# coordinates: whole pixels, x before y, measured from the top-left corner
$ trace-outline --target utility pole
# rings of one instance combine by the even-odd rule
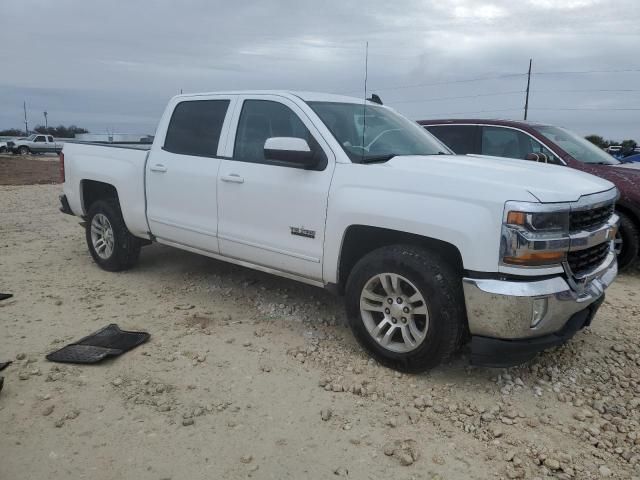
[[[24,118],[25,128],[25,133],[27,137],[29,134],[27,118],[26,105],[26,101],[23,101]]]
[[[526,97],[525,105],[524,110],[524,118],[525,122],[527,120],[528,110],[529,101],[530,85],[531,75],[532,63],[532,59],[530,59],[528,74],[527,80]]]
[[[48,134],[48,121],[47,119],[48,113],[49,112],[45,111],[42,113],[44,114],[45,122],[45,129]]]

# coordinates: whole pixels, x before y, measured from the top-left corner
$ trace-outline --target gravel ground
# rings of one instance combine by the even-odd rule
[[[315,288],[158,245],[143,248],[140,264],[129,272],[115,274],[102,271],[90,260],[77,219],[58,213],[56,204],[59,185],[0,187],[0,291],[14,293],[14,298],[0,302],[0,361],[15,361],[2,374],[7,378],[0,399],[0,479],[158,479],[262,478],[285,479],[346,477],[358,479],[609,478],[640,478],[640,359],[638,330],[640,273],[619,276],[592,327],[580,333],[567,345],[544,354],[528,365],[507,370],[472,368],[464,351],[449,364],[423,375],[403,375],[379,366],[362,352],[345,326],[341,300]],[[152,334],[150,342],[120,357],[95,366],[66,366],[45,361],[45,354],[114,321],[126,329],[146,329]]]

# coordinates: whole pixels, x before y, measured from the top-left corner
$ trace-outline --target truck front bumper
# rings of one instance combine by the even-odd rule
[[[519,364],[531,359],[541,350],[564,343],[583,327],[588,326],[604,298],[604,292],[617,276],[617,265],[615,254],[611,252],[601,266],[582,283],[577,283],[560,276],[534,281],[463,278],[463,284],[469,328],[471,335],[472,363],[480,365],[505,367]]]

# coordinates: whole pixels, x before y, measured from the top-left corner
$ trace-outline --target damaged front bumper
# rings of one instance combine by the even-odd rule
[[[604,291],[613,281],[618,273],[615,253],[611,252],[603,263],[580,284],[561,276],[535,281],[463,278],[463,284],[469,328],[471,335],[472,363],[480,365],[505,367],[519,364],[529,360],[542,350],[565,342],[583,327],[588,326],[604,298]]]

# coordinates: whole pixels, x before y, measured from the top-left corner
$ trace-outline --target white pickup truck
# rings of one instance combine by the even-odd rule
[[[455,155],[421,127],[386,107],[360,99],[326,94],[260,91],[179,95],[168,103],[150,151],[66,143],[60,158],[64,184],[61,211],[84,218],[88,248],[97,265],[112,272],[133,267],[143,245],[157,242],[323,287],[345,295],[348,321],[357,340],[379,361],[398,370],[413,372],[429,369],[450,356],[463,342],[471,340],[471,361],[479,365],[504,366],[525,362],[542,349],[563,343],[592,320],[618,270],[612,244],[618,221],[613,209],[618,192],[610,182],[581,172],[551,165],[500,158],[476,159]]]
[[[53,136],[44,134],[33,134],[28,137],[7,141],[7,150],[16,154],[25,155],[32,153],[59,153],[63,148],[63,143],[56,142]]]

